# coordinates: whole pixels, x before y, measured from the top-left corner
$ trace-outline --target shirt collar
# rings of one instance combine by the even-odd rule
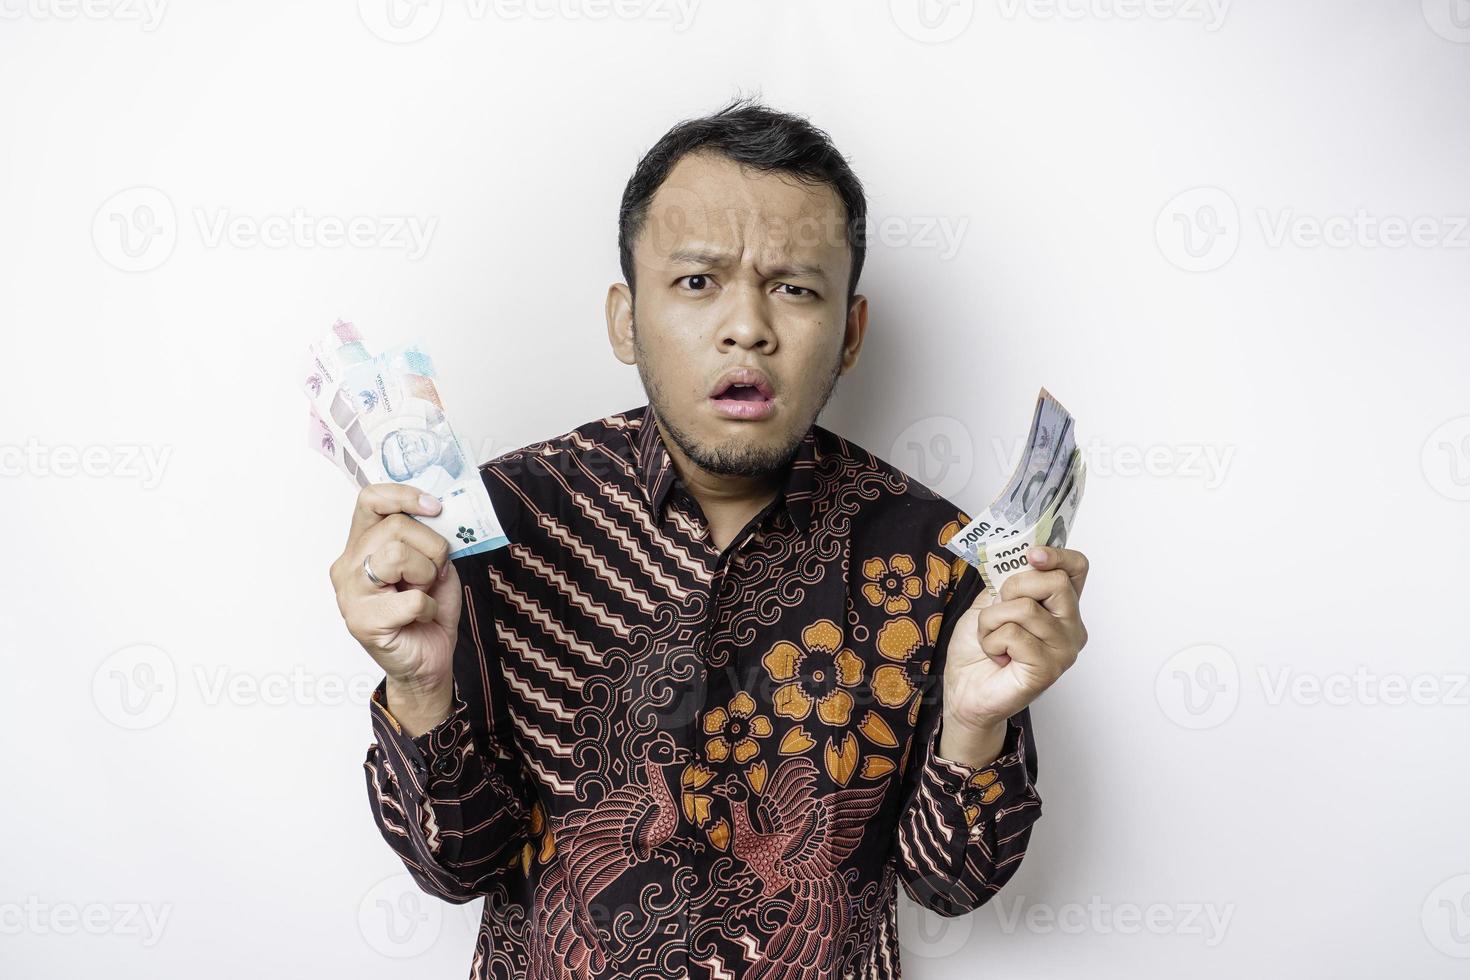
[[[636,437],[636,469],[641,487],[654,515],[660,515],[670,492],[679,480],[656,423],[657,418],[653,405],[649,402],[642,410],[640,429]],[[781,494],[794,525],[803,536],[809,536],[811,531],[813,501],[816,484],[815,472],[821,456],[816,437],[817,426],[813,425],[806,432],[795,456],[787,468]]]

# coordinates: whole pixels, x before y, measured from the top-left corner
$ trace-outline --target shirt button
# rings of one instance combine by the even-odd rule
[[[442,776],[446,776],[454,769],[454,759],[450,756],[443,756],[435,760],[432,767],[435,774]]]

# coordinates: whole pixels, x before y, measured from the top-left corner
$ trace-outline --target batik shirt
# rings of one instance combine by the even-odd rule
[[[496,458],[479,467],[510,546],[455,561],[465,598],[454,658],[453,713],[430,731],[409,738],[385,707],[385,680],[369,704],[375,740],[364,761],[371,807],[380,831],[422,890],[453,903],[485,898],[471,970],[472,978],[899,978],[896,888],[940,915],[961,915],[986,901],[1016,872],[1041,809],[1029,708],[1010,718],[1000,758],[979,769],[940,757],[944,654],[954,622],[983,588],[976,571],[942,547],[968,516],[875,456],[816,424],[808,430],[775,498],[722,550],[713,544],[701,508],[681,483],[647,404]]]

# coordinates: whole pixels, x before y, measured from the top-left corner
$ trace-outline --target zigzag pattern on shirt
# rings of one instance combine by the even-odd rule
[[[573,691],[580,692],[585,684],[585,680],[566,667],[550,659],[516,632],[514,628],[502,625],[498,629],[498,635],[504,645],[519,654],[524,661],[532,663],[541,670]]]
[[[564,779],[558,774],[546,768],[539,760],[532,758],[527,760],[528,768],[533,772],[548,786],[555,792],[560,794],[575,795],[575,784]]]
[[[607,499],[633,516],[649,536],[655,546],[661,546],[678,568],[704,582],[708,582],[709,574],[703,563],[695,559],[685,547],[679,545],[652,525],[647,512],[630,494],[614,485],[606,484],[599,489]],[[636,556],[642,566],[658,581],[663,582],[662,571],[655,575],[652,569],[657,567],[642,548]]]
[[[523,737],[530,742],[543,748],[559,759],[571,760],[571,748],[516,713],[512,712],[513,721]]]
[[[563,703],[519,676],[508,673],[506,678],[508,686],[534,705],[549,714],[559,722],[570,723],[575,715]]]
[[[609,565],[608,561],[576,535],[572,534],[566,526],[544,516],[537,520],[549,537],[561,544],[564,549],[581,560],[595,574],[597,579],[643,613],[652,613],[656,607],[645,592],[635,588],[628,578]],[[578,495],[579,503],[587,498]]]
[[[561,623],[553,619],[541,605],[509,585],[499,571],[493,568],[490,571],[490,580],[495,591],[509,606],[522,613],[526,618],[539,627],[561,647],[590,663],[601,667],[605,664],[604,656],[591,645],[563,627]]]
[[[631,627],[623,617],[615,614],[604,605],[593,600],[567,578],[565,573],[552,566],[529,549],[512,544],[511,547],[528,572],[557,590],[574,606],[603,627],[616,631],[616,635],[625,635]]]

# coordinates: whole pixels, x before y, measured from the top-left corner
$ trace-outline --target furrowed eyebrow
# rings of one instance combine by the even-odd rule
[[[668,257],[673,264],[720,266],[729,262],[729,255],[717,252],[682,249],[674,252]]]
[[[731,258],[724,253],[683,249],[672,253],[669,257],[670,263],[684,265],[719,266],[727,264]],[[815,279],[825,282],[827,278],[826,273],[820,267],[801,263],[792,263],[788,262],[771,268],[767,272],[768,276],[782,278],[806,278]]]
[[[771,277],[788,278],[807,278],[820,280],[825,282],[827,277],[824,271],[819,267],[802,264],[787,264],[774,267],[768,271]]]

